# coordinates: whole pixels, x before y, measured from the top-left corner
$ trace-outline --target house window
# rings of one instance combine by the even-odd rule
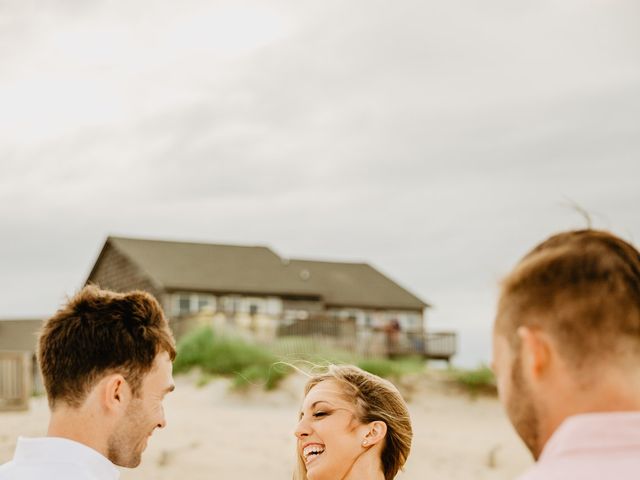
[[[191,300],[190,295],[186,294],[180,294],[178,298],[178,312],[181,316],[182,315],[190,313],[191,309]]]
[[[239,297],[235,296],[220,297],[221,307],[222,311],[228,314],[234,314],[240,311],[241,303]]]
[[[201,294],[197,296],[197,310],[200,312],[204,310],[211,309],[212,309],[214,303],[214,299],[211,295]]]
[[[241,298],[236,296],[237,297],[233,297],[233,304],[232,311],[238,313],[243,312],[242,307],[242,300]]]
[[[411,328],[415,329],[419,329],[422,325],[422,316],[418,314],[414,313],[411,313],[407,315],[408,319],[408,323]]]
[[[179,293],[174,296],[174,313],[181,316],[184,315],[192,314],[208,310],[211,311],[215,308],[215,297],[210,294],[203,294],[189,293],[183,292],[185,293]]]
[[[264,314],[266,310],[267,303],[266,299],[259,297],[244,297],[242,300],[242,309],[240,310],[244,313],[248,313],[251,315]]]
[[[273,316],[282,315],[282,299],[275,297],[269,297],[266,302],[266,313]]]
[[[229,297],[220,297],[218,301],[218,307],[219,311],[226,312],[224,313],[229,312],[230,308],[230,304]]]

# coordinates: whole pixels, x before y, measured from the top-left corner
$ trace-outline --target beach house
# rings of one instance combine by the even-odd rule
[[[266,246],[245,246],[115,237],[108,237],[86,281],[116,291],[142,289],[151,293],[159,300],[169,317],[175,333],[179,337],[192,326],[194,318],[201,322],[203,318],[217,326],[252,333],[255,337],[267,340],[284,335],[324,334],[328,336],[353,337],[355,343],[361,345],[374,331],[390,337],[389,330],[403,332],[404,346],[423,351],[427,348],[425,312],[430,305],[367,263],[336,262],[283,258]],[[450,338],[445,358],[455,352],[455,338]]]

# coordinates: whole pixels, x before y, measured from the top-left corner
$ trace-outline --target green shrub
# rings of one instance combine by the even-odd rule
[[[174,373],[181,373],[189,371],[192,367],[199,366],[203,366],[204,360],[215,343],[214,334],[210,328],[200,328],[186,334],[178,343],[177,348],[177,355],[173,365]]]
[[[268,365],[253,365],[246,368],[235,376],[233,385],[235,389],[241,390],[257,383],[263,383],[265,390],[272,390],[276,388],[281,380],[285,378],[291,371],[289,367],[276,364]]]
[[[287,375],[283,369],[274,368],[274,364],[278,361],[277,357],[264,348],[247,342],[239,338],[221,335],[217,335],[210,327],[201,327],[184,336],[178,344],[177,349],[178,354],[174,363],[174,369],[176,373],[185,372],[196,366],[202,368],[204,379],[208,375],[219,375],[235,377],[234,385],[240,386],[244,384],[255,383],[263,383],[267,389],[272,389]]]
[[[329,363],[341,364],[344,363],[356,363],[357,359],[354,353],[346,350],[333,347],[312,337],[296,336],[279,337],[275,341],[268,349],[284,361],[294,363],[299,361],[312,363],[318,365],[325,365]]]
[[[373,374],[384,378],[388,378],[397,375],[397,367],[393,361],[384,359],[366,359],[368,360],[363,360],[357,363],[357,366],[366,371]]]
[[[421,372],[425,370],[425,363],[422,359],[409,357],[404,359],[397,359],[393,360],[387,359],[369,359],[357,361],[357,366],[371,373],[384,378],[398,378],[405,374]]]
[[[452,375],[457,384],[473,394],[482,393],[489,393],[494,394],[497,392],[495,378],[492,370],[484,364],[479,367],[471,370],[453,370]]]
[[[216,375],[232,377],[234,388],[241,389],[256,384],[262,384],[268,390],[275,388],[292,370],[287,364],[295,364],[325,365],[330,363],[341,364],[355,364],[364,370],[384,378],[398,379],[404,374],[424,371],[425,363],[421,358],[385,359],[360,359],[352,352],[333,348],[307,337],[290,337],[278,339],[268,347],[256,345],[239,338],[217,334],[209,327],[200,327],[186,334],[178,343],[174,369],[175,373],[184,373],[197,366],[203,372],[197,384],[203,385]]]

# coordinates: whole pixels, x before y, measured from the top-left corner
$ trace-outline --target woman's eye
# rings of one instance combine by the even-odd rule
[[[327,412],[319,411],[320,412],[315,412],[313,415],[313,417],[317,418],[326,416],[327,414]]]

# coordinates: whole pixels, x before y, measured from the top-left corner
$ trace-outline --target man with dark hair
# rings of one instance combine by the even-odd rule
[[[494,365],[501,400],[516,430],[538,462],[521,480],[558,480],[562,479],[601,480],[605,478],[636,479],[640,477],[640,253],[631,245],[607,232],[591,230],[564,232],[549,238],[526,255],[503,282],[494,329]]]
[[[12,461],[0,467],[0,480],[54,479],[81,480],[116,480],[120,475],[115,465],[132,468],[139,464],[149,437],[156,428],[163,428],[166,424],[162,403],[165,395],[173,390],[172,361],[175,357],[174,340],[159,303],[148,293],[137,291],[121,294],[86,286],[45,323],[39,339],[38,357],[51,412],[47,436],[42,438],[20,438]]]

